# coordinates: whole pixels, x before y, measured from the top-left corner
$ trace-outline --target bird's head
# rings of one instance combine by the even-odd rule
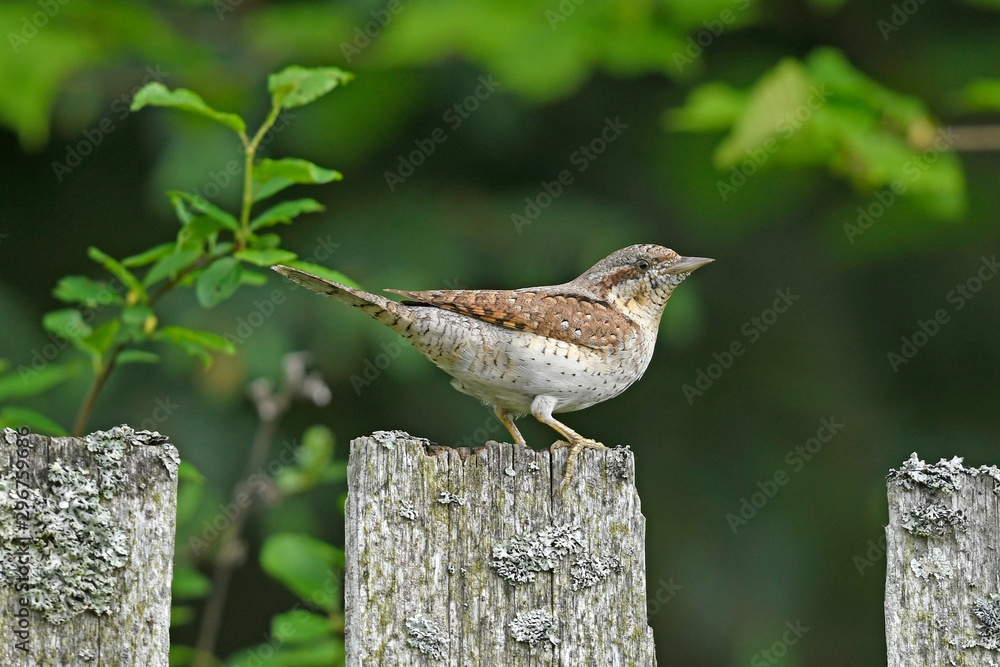
[[[668,248],[652,244],[641,244],[627,247],[613,253],[600,261],[578,279],[597,288],[603,298],[634,319],[648,320],[654,325],[658,323],[670,294],[692,271],[714,260],[701,257],[685,257]]]

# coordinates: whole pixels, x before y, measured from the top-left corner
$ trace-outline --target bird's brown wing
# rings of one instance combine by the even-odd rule
[[[443,290],[419,291],[385,290],[406,297],[404,304],[433,306],[452,311],[505,327],[532,332],[555,339],[595,348],[616,347],[626,332],[635,325],[606,302],[550,288],[538,291],[522,290]]]

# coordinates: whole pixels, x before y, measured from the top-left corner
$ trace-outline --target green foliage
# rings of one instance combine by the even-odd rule
[[[245,132],[246,124],[237,114],[219,112],[209,107],[199,95],[187,89],[177,89],[172,91],[160,82],[153,82],[146,86],[136,94],[131,105],[131,111],[137,111],[148,105],[180,109],[201,115],[227,126],[239,133]]]
[[[930,215],[953,220],[965,211],[966,199],[964,176],[957,158],[951,151],[950,137],[940,130],[920,99],[895,93],[859,73],[836,49],[824,48],[815,50],[804,62],[787,58],[763,76],[746,92],[713,81],[693,90],[685,106],[668,113],[668,124],[675,130],[694,132],[730,131],[727,137],[719,144],[712,158],[719,170],[742,170],[745,176],[774,164],[797,167],[822,167],[847,180],[862,193],[895,185],[918,207]]]
[[[313,426],[304,432],[301,444],[296,453],[295,465],[284,467],[276,477],[276,485],[286,494],[300,493],[312,489],[318,484],[338,482],[346,480],[346,465],[342,462],[333,462],[335,438],[332,432],[324,426]]]
[[[268,574],[279,581],[304,600],[315,606],[331,611],[339,609],[339,577],[344,565],[344,556],[342,551],[326,543],[304,534],[284,533],[270,536],[265,542],[260,555],[261,566]]]
[[[352,75],[337,68],[308,68],[291,66],[268,78],[273,109],[252,139],[246,135],[246,124],[237,114],[215,111],[198,94],[186,89],[171,90],[159,81],[146,84],[135,94],[130,108],[133,112],[150,106],[177,109],[205,117],[234,131],[243,144],[246,163],[242,207],[238,217],[193,193],[174,191],[166,193],[180,224],[175,241],[162,243],[120,261],[93,246],[87,254],[113,277],[107,282],[80,276],[68,276],[59,281],[52,293],[62,301],[87,309],[65,308],[47,313],[43,318],[44,329],[70,341],[90,358],[95,378],[91,399],[95,397],[116,364],[159,362],[159,354],[135,347],[154,341],[173,346],[209,365],[215,353],[234,354],[235,347],[219,335],[175,325],[162,326],[154,308],[162,295],[177,288],[193,286],[199,304],[210,309],[232,296],[242,284],[260,286],[267,281],[263,274],[245,270],[244,264],[258,267],[295,261],[297,254],[281,249],[278,234],[256,234],[259,230],[291,222],[300,215],[324,210],[317,201],[307,198],[278,203],[251,219],[253,202],[271,196],[292,183],[326,183],[342,178],[339,173],[293,157],[254,164],[261,139],[275,122],[280,109],[298,107],[314,101],[351,80]],[[32,395],[34,389],[54,386],[56,378],[64,379],[58,370],[27,379],[0,378],[0,398],[15,398]],[[60,428],[30,411],[7,410],[6,416],[21,415],[50,432]],[[84,428],[94,400],[86,400],[76,427],[78,432]],[[103,321],[93,321],[99,312]]]

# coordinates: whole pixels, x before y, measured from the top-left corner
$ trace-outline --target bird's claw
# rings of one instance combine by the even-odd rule
[[[573,442],[557,441],[551,445],[550,452],[554,452],[558,449],[565,447],[569,447],[570,451],[566,462],[566,466],[563,478],[560,484],[560,494],[566,489],[572,479],[576,460],[581,452],[585,449],[603,450],[608,448],[600,442],[587,438],[580,437],[577,439],[573,439]]]

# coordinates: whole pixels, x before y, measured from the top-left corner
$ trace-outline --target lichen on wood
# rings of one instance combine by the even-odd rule
[[[892,470],[888,476],[889,523],[886,529],[887,561],[885,616],[889,667],[910,667],[914,665],[1000,665],[1000,625],[996,600],[1000,600],[1000,486],[1000,469],[990,466],[968,469],[958,457],[928,465],[914,454],[897,470]]]
[[[161,434],[121,426],[81,438],[52,438],[5,429],[0,435],[0,615],[5,628],[19,630],[0,646],[0,665],[166,665],[169,646],[169,619],[178,458],[176,449]]]
[[[398,431],[380,432],[373,438],[359,438],[351,443],[346,529],[346,638],[348,667],[367,665],[550,665],[655,666],[652,632],[647,624],[644,543],[645,524],[634,485],[634,459],[628,449],[588,450],[579,457],[573,481],[563,494],[559,491],[567,450],[537,451],[520,446],[492,442],[478,449],[440,447]],[[442,652],[427,653],[430,627],[444,631],[433,644]]]

